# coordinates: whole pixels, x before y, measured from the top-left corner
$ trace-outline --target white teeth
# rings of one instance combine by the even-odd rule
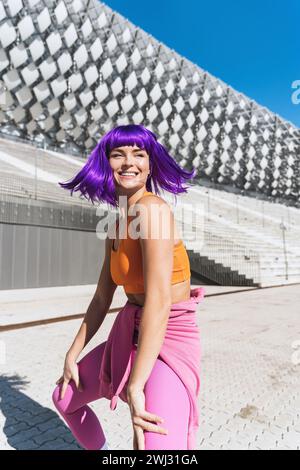
[[[125,173],[121,173],[121,175],[131,175],[135,176],[135,173],[123,172]]]

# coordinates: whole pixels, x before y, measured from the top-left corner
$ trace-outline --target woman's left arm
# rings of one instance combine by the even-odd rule
[[[138,344],[133,368],[130,375],[127,389],[129,394],[143,389],[150,375],[163,343],[168,321],[171,304],[171,289],[173,262],[174,228],[174,217],[167,203],[161,199],[154,196],[148,196],[141,199],[141,209],[139,218],[141,237],[140,241],[142,250],[145,299],[139,327]]]
[[[145,396],[143,390],[159,354],[164,338],[168,321],[171,303],[171,287],[173,263],[174,223],[173,215],[168,206],[163,200],[154,196],[149,196],[141,198],[139,218],[141,235],[140,243],[142,251],[145,300],[139,326],[138,344],[134,362],[127,386],[127,398],[131,414],[134,429],[133,448],[137,450],[145,450],[144,431],[156,432],[162,434],[169,432],[157,423],[163,422],[162,417],[156,415],[145,410]]]

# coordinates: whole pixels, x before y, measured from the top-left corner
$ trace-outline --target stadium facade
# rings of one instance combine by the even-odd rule
[[[197,168],[197,180],[246,194],[278,201],[291,205],[299,206],[300,156],[300,130],[293,125],[237,91],[164,45],[101,2],[94,0],[2,0],[0,4],[0,132],[1,136],[18,138],[76,155],[87,155],[106,131],[119,124],[140,123],[153,130],[178,162],[188,169]]]

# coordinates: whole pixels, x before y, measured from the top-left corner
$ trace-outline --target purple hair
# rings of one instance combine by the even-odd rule
[[[164,146],[158,142],[155,134],[151,131],[141,125],[131,124],[127,125],[121,125],[112,129],[101,138],[89,156],[87,162],[78,173],[72,179],[65,183],[59,182],[60,186],[71,191],[71,196],[74,191],[79,191],[83,196],[94,204],[94,201],[105,202],[115,207],[118,207],[118,201],[115,189],[115,184],[113,176],[113,172],[108,160],[110,152],[115,148],[123,146],[131,146],[136,145],[141,149],[146,150],[149,156],[150,174],[146,183],[146,187],[147,191],[152,191],[151,181],[153,184],[155,193],[160,194],[159,187],[171,193],[176,194],[186,192],[187,187],[182,187],[183,181],[195,177],[196,172],[195,168],[190,172],[180,167],[170,155]]]

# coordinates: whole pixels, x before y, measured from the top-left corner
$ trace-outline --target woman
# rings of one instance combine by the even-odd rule
[[[78,441],[86,449],[107,449],[108,445],[99,420],[87,404],[99,398],[105,397],[110,400],[112,410],[116,407],[118,396],[129,405],[133,427],[133,449],[138,450],[161,449],[193,449],[195,445],[195,435],[198,425],[197,397],[200,389],[200,341],[196,318],[196,305],[204,296],[204,288],[190,289],[190,264],[183,242],[179,239],[174,217],[168,205],[162,198],[151,191],[151,181],[157,193],[160,187],[176,195],[187,191],[182,185],[183,181],[193,177],[195,170],[189,172],[181,168],[158,141],[154,133],[142,126],[132,124],[115,127],[101,139],[91,154],[86,164],[70,182],[59,184],[67,189],[78,191],[92,201],[106,202],[121,209],[119,222],[126,228],[125,238],[120,239],[120,228],[115,240],[107,236],[105,242],[105,257],[96,291],[80,328],[65,358],[63,374],[58,381],[52,396],[54,404]],[[77,357],[100,327],[110,307],[117,285],[123,285],[128,300],[117,316],[107,340],[92,350],[76,364]],[[140,229],[139,235],[133,234],[137,219]],[[119,196],[125,201],[125,207],[119,204]],[[134,217],[137,208],[140,217]],[[163,225],[159,222],[163,213]]]

